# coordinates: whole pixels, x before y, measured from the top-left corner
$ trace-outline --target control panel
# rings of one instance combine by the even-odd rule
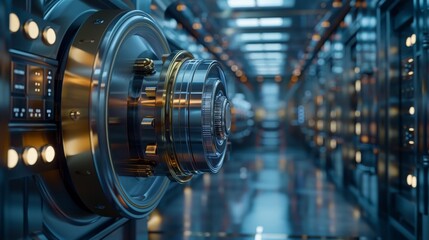
[[[11,112],[10,114],[12,122],[53,122],[55,114],[54,109],[54,75],[56,68],[51,65],[41,65],[36,63],[26,62],[15,57],[12,62],[11,67],[11,108]]]

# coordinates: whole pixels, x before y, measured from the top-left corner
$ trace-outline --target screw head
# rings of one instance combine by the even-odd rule
[[[154,61],[151,59],[147,58],[143,58],[141,59],[137,59],[134,65],[134,71],[138,74],[145,76],[154,74],[155,72],[155,68]]]

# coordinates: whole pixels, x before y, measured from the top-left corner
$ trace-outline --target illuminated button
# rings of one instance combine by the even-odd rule
[[[39,35],[39,29],[38,25],[35,21],[31,20],[29,20],[25,23],[24,27],[24,31],[27,37],[31,39],[36,39]]]
[[[9,28],[10,32],[14,32],[13,33],[17,32],[20,28],[20,21],[18,16],[14,13],[10,13],[9,16]]]
[[[56,41],[56,33],[54,29],[50,27],[46,27],[48,28],[45,28],[42,35],[43,39],[44,42],[49,45],[53,45]]]
[[[41,152],[42,158],[44,162],[49,163],[53,161],[55,157],[55,149],[50,145],[44,146]]]
[[[11,169],[12,168],[13,168],[17,165],[19,160],[19,156],[18,152],[14,149],[10,149],[8,150],[7,161],[7,167]]]
[[[23,159],[25,163],[25,164],[29,165],[33,165],[37,162],[38,158],[38,151],[33,147],[26,147],[23,154]]]

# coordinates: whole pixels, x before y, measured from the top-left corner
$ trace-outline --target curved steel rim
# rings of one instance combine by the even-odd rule
[[[133,218],[143,217],[153,209],[166,190],[170,181],[164,176],[162,181],[152,206],[147,207],[141,206],[129,198],[117,177],[110,154],[107,127],[108,91],[109,81],[97,74],[102,74],[104,69],[111,69],[112,66],[104,66],[104,55],[109,56],[108,52],[112,42],[121,30],[122,25],[116,27],[115,23],[125,24],[131,17],[137,17],[155,26],[153,30],[158,33],[162,44],[166,45],[165,37],[158,30],[151,17],[139,11],[125,12],[108,10],[98,12],[89,17],[79,30],[70,49],[69,57],[64,75],[63,91],[61,104],[62,128],[64,149],[70,174],[79,196],[89,209],[101,215],[115,216],[122,215]],[[101,115],[95,107],[102,107]],[[103,45],[109,47],[100,52]],[[100,149],[109,149],[107,152],[100,151]],[[168,50],[168,46],[164,48]]]

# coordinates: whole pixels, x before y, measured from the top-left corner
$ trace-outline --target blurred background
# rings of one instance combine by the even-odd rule
[[[163,26],[174,45],[220,61],[231,80],[229,88],[233,104],[232,147],[231,156],[218,175],[205,175],[185,186],[180,186],[181,195],[173,194],[171,198],[166,197],[149,221],[150,239],[170,239],[180,233],[184,239],[202,238],[215,239],[279,239],[348,238],[424,239],[428,237],[428,209],[429,205],[427,164],[429,151],[427,137],[427,80],[428,1],[326,0],[305,1],[291,0],[224,0],[212,1],[182,0],[169,5],[165,11]],[[161,9],[161,2],[155,0],[150,9],[155,13]]]

